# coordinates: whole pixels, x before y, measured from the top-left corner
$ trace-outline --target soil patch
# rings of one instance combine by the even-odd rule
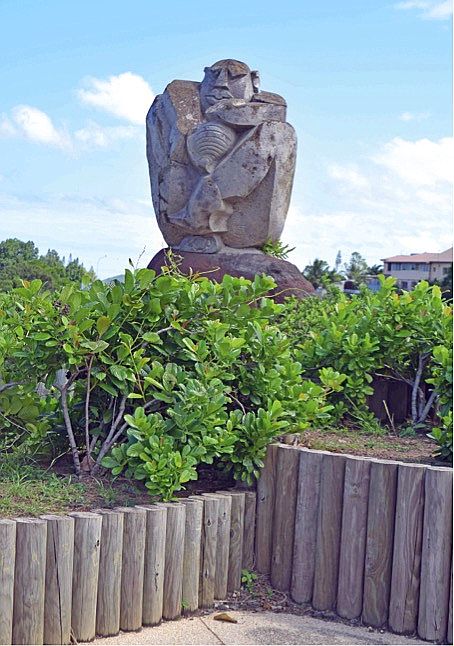
[[[418,434],[410,437],[403,437],[387,433],[382,435],[363,433],[350,427],[330,430],[306,430],[293,441],[289,439],[289,443],[317,450],[324,450],[344,454],[348,454],[407,462],[441,466],[452,466],[452,463],[444,462],[437,459],[433,454],[436,448],[435,443],[426,436]]]

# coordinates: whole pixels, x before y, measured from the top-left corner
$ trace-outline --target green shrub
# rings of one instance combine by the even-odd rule
[[[346,376],[341,391],[333,391],[328,398],[333,407],[332,420],[338,421],[347,416],[366,418],[368,414],[367,397],[373,393],[372,382],[377,376],[407,383],[411,389],[411,424],[416,429],[425,428],[430,411],[435,409],[438,413],[440,434],[430,436],[437,441],[450,442],[448,413],[452,408],[452,308],[443,301],[440,288],[421,281],[412,292],[397,293],[395,279],[380,277],[381,289],[376,294],[364,288],[360,295],[348,296],[333,288],[325,299],[290,300],[287,309],[278,314],[280,327],[294,341],[295,355],[307,376],[317,381],[317,372],[323,367],[330,367]],[[370,419],[365,425],[370,426]],[[423,387],[429,385],[428,391]]]
[[[151,492],[170,498],[185,482],[196,477],[196,465],[217,461],[246,481],[257,475],[268,443],[290,424],[301,429],[326,419],[331,409],[325,398],[340,378],[334,373],[324,373],[326,385],[305,379],[292,351],[291,341],[273,321],[284,308],[266,296],[275,283],[267,277],[258,277],[253,281],[226,276],[219,285],[199,276],[185,277],[174,271],[158,276],[145,268],[134,272],[126,271],[124,284],[108,286],[97,280],[87,290],[68,285],[55,297],[44,291],[39,281],[31,282],[3,297],[0,324],[3,336],[1,373],[9,396],[27,395],[36,403],[33,422],[26,422],[23,410],[17,412],[20,425],[34,424],[37,428],[46,421],[37,404],[56,414],[55,425],[66,434],[77,475],[96,474],[101,465],[144,479]],[[45,395],[36,391],[38,382],[45,388]]]

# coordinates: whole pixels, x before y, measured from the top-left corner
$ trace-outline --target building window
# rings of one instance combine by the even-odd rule
[[[401,263],[392,263],[392,265],[391,269],[395,271],[400,271],[401,269]]]
[[[408,285],[407,281],[400,281],[400,285],[402,289],[407,289]]]
[[[421,271],[426,272],[430,271],[429,270],[429,265],[427,264],[421,264],[420,267]]]
[[[443,271],[443,275],[445,276],[448,275],[449,271],[450,268],[448,267],[444,267],[442,271]]]

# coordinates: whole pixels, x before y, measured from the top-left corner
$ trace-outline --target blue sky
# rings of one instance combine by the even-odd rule
[[[79,2],[0,0],[0,233],[0,238],[33,239],[44,253],[50,247],[79,258],[103,277],[120,273],[130,257],[144,265],[163,244],[153,213],[146,162],[144,117],[151,100],[174,78],[201,80],[204,66],[223,58],[238,58],[260,71],[262,89],[282,94],[288,102],[288,120],[295,126],[300,144],[292,202],[282,240],[297,248],[289,258],[302,268],[317,256],[333,262],[339,248],[345,260],[356,249],[373,264],[386,256],[404,253],[442,250],[451,245],[451,174],[454,167],[452,138],[451,69],[452,8],[450,1],[414,0],[399,2],[376,0],[249,2],[233,0],[228,3],[147,0]]]

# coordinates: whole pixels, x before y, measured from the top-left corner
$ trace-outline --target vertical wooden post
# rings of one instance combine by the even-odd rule
[[[21,518],[16,520],[16,553],[13,621],[13,644],[32,644],[39,645],[43,644],[44,626],[44,605],[46,554],[47,525],[44,520],[35,518]]]
[[[100,546],[102,519],[100,515],[89,512],[74,512],[70,515],[74,518],[74,554],[72,588],[72,629],[74,637],[77,641],[90,641],[94,639],[96,628],[96,609],[100,551]]]
[[[167,511],[166,545],[163,603],[163,617],[166,619],[173,619],[181,615],[183,566],[184,544],[185,518],[186,506],[180,503],[166,503]]]
[[[337,613],[342,617],[348,619],[354,619],[361,616],[362,606],[367,520],[370,468],[370,462],[362,458],[350,457],[346,459],[343,504],[342,524],[339,566],[337,603]]]
[[[450,593],[449,606],[448,621],[447,636],[447,640],[448,644],[453,644],[453,616],[452,618],[453,610],[453,568],[451,563],[451,578]]]
[[[203,496],[213,497],[219,501],[218,512],[217,545],[216,550],[215,584],[214,599],[225,599],[228,593],[229,552],[230,540],[231,519],[232,499],[229,494],[203,494]]]
[[[97,594],[96,634],[104,637],[118,634],[120,629],[120,611],[121,579],[124,521],[123,513],[113,510],[101,509],[96,511],[102,518],[98,587]]]
[[[204,500],[201,541],[201,564],[199,594],[199,606],[203,608],[211,607],[214,603],[216,564],[217,538],[218,526],[219,502],[219,498],[211,497],[205,497]]]
[[[71,635],[71,614],[73,559],[74,541],[74,519],[67,516],[47,515],[40,517],[47,522],[47,540],[46,563],[45,591],[44,630],[44,644],[69,644]]]
[[[120,628],[124,631],[135,631],[140,630],[142,623],[144,568],[145,539],[146,529],[146,510],[141,507],[120,507],[115,510],[124,514],[122,567],[121,574]]]
[[[342,509],[344,482],[345,457],[340,455],[326,453],[322,458],[319,507],[317,526],[315,571],[312,605],[318,610],[330,610],[336,607],[338,575],[340,538],[342,516]]]
[[[289,590],[291,585],[295,518],[296,496],[298,481],[299,459],[299,449],[286,445],[280,445],[277,452],[276,467],[275,502],[273,532],[271,571],[270,579],[272,586],[278,590],[285,591]]]
[[[426,469],[425,488],[425,502],[423,528],[420,596],[419,601],[418,633],[421,638],[426,640],[443,641],[446,637],[449,609],[451,553],[452,545],[452,481],[453,475],[451,469],[430,467]]]
[[[397,475],[398,462],[374,460],[371,463],[368,510],[364,587],[362,620],[366,624],[379,628],[386,624],[388,617],[393,549]]]
[[[255,563],[254,549],[255,541],[256,513],[256,491],[245,491],[245,508],[244,527],[243,550],[243,561],[242,566],[244,569],[253,570]]]
[[[163,506],[151,505],[146,507],[147,519],[145,553],[145,559],[143,597],[143,625],[156,625],[162,620],[165,559],[167,509]]]
[[[241,589],[242,556],[244,532],[245,492],[227,491],[216,492],[230,495],[232,500],[230,533],[229,556],[228,592],[232,592]]]
[[[186,508],[183,566],[182,599],[183,612],[193,612],[199,607],[199,590],[200,568],[201,541],[203,514],[203,500],[188,498],[190,499],[180,499]]]
[[[256,531],[256,543],[255,547],[256,555],[256,567],[257,571],[264,574],[269,574],[271,567],[272,543],[272,535],[274,511],[275,477],[276,458],[278,448],[278,444],[271,444],[268,447],[264,466],[257,484],[257,508]]]
[[[316,552],[316,540],[320,487],[322,454],[302,449],[299,456],[299,467],[298,484],[295,517],[295,529],[291,591],[292,598],[298,603],[306,603],[311,601],[312,597],[314,577]]]
[[[415,632],[417,625],[418,605],[419,597],[424,495],[424,487],[425,467],[401,464],[398,468],[394,542],[389,611],[389,626],[394,632],[411,634]]]
[[[13,608],[14,592],[14,577],[16,534],[16,524],[13,520],[0,519],[0,644],[12,644],[12,638]]]

